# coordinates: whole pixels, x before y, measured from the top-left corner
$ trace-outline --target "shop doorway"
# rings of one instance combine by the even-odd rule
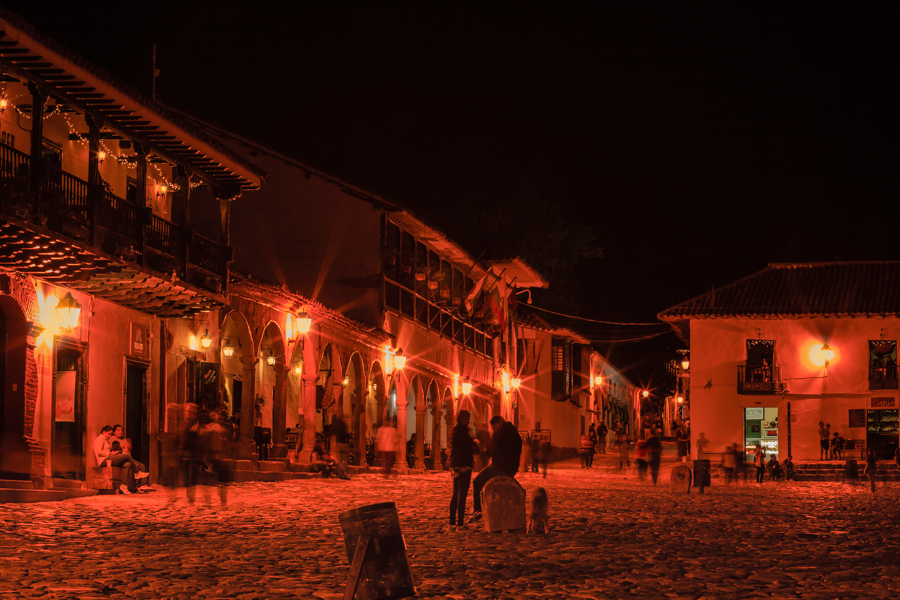
[[[778,457],[779,450],[778,441],[778,407],[752,407],[744,409],[744,455],[745,461],[754,462],[757,445],[762,447],[767,460],[773,456]]]
[[[143,364],[128,362],[126,372],[125,433],[126,437],[130,438],[132,443],[132,453],[136,460],[147,464],[149,457],[149,437],[147,411],[147,400],[146,385],[147,367]]]
[[[898,409],[869,409],[867,413],[867,448],[874,448],[878,459],[893,460],[900,438],[900,422],[898,422]]]
[[[85,459],[84,454],[85,414],[84,380],[85,378],[84,349],[56,338],[55,365],[53,387],[53,424],[51,434],[51,469],[52,477],[61,479],[84,480]]]
[[[0,479],[30,480],[31,457],[24,443],[26,362],[27,334],[28,325],[24,315],[16,302],[10,296],[0,295]]]

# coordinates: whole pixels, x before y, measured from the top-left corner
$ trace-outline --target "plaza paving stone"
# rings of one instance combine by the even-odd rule
[[[339,598],[349,570],[338,515],[349,508],[385,501],[396,501],[419,594],[423,598],[892,598],[900,596],[900,484],[880,485],[874,495],[865,486],[834,483],[749,483],[726,487],[715,484],[703,494],[671,495],[665,470],[659,486],[639,483],[632,470],[618,471],[613,457],[597,459],[598,468],[583,471],[572,462],[555,465],[546,479],[531,473],[518,475],[525,488],[546,487],[551,503],[551,533],[543,536],[522,533],[445,532],[451,483],[448,473],[385,478],[363,474],[348,482],[322,479],[230,485],[228,503],[221,507],[214,489],[199,489],[197,504],[188,505],[182,489],[174,501],[165,491],[139,496],[105,496],[23,505],[0,505],[0,598]]]

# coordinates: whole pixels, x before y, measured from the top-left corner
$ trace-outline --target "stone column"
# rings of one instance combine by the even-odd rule
[[[397,441],[396,466],[400,472],[406,472],[408,468],[406,453],[407,425],[407,414],[408,400],[402,398],[398,398],[397,403]]]
[[[433,469],[437,471],[441,470],[440,454],[441,450],[441,425],[443,417],[442,402],[437,402],[436,400],[433,412],[432,433],[432,443]]]
[[[422,470],[425,468],[424,459],[425,428],[425,414],[427,409],[423,406],[421,407],[417,405],[415,408],[416,416],[416,442],[414,450],[415,454],[415,468]]]
[[[240,423],[240,441],[238,445],[236,458],[246,460],[252,456],[255,450],[255,444],[253,440],[255,408],[256,402],[255,398],[256,370],[259,358],[251,356],[241,356],[240,361],[243,367],[242,393]]]
[[[290,368],[283,364],[276,363],[274,367],[276,376],[275,383],[273,401],[272,433],[273,437],[273,447],[271,455],[274,458],[281,458],[287,456],[287,448],[285,444],[286,421],[285,406],[285,396],[287,385],[287,378]]]
[[[297,459],[299,463],[305,464],[309,464],[309,459],[315,442],[316,412],[316,376],[304,374],[302,377],[301,404],[303,408],[303,420],[301,448],[298,452]]]

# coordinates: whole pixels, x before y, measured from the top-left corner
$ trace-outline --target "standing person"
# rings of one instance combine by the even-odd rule
[[[676,433],[677,453],[683,464],[687,462],[688,449],[689,435],[683,425],[678,428]]]
[[[469,426],[471,418],[469,411],[461,410],[457,415],[457,423],[453,430],[449,440],[449,452],[450,470],[453,483],[453,491],[450,506],[450,531],[465,530],[465,515],[466,501],[471,480],[472,471],[474,466],[474,455],[479,454],[480,450],[479,444],[469,436]]]
[[[595,424],[592,423],[589,428],[588,435],[591,446],[590,452],[588,458],[588,468],[592,468],[593,461],[596,447],[598,442],[598,436],[596,430]]]
[[[830,425],[826,426],[824,422],[820,420],[819,425],[818,433],[820,440],[820,460],[826,460],[829,458],[830,432]]]
[[[754,464],[756,467],[756,481],[758,484],[762,484],[764,479],[766,463],[765,458],[765,454],[763,449],[759,443],[756,447],[754,454]]]
[[[505,421],[501,416],[495,415],[490,421],[490,426],[492,430],[490,448],[492,463],[480,471],[473,484],[473,497],[474,511],[471,521],[479,521],[482,517],[481,492],[485,484],[493,477],[500,476],[515,477],[520,461],[522,440],[515,426],[510,422]]]
[[[539,444],[539,451],[538,449],[540,467],[544,478],[546,478],[548,470],[548,466],[552,452],[552,448],[549,437],[542,435]]]
[[[651,436],[651,430],[652,426],[651,424],[649,415],[644,415],[642,422],[642,438],[647,441]]]
[[[877,457],[875,453],[875,449],[870,447],[867,455],[866,462],[865,475],[869,478],[871,492],[875,493],[875,476],[877,468]]]
[[[831,449],[832,459],[837,460],[842,460],[842,449],[844,442],[842,436],[840,436],[839,432],[834,432],[833,437],[831,441]]]
[[[581,436],[580,443],[580,449],[581,469],[588,469],[589,459],[589,454],[593,452],[593,447],[591,443],[587,434]]]
[[[782,468],[786,482],[794,479],[794,468],[791,455],[789,456],[782,462]]]
[[[663,436],[663,421],[661,417],[657,417],[653,424],[654,432],[661,440]]]
[[[607,439],[609,430],[605,422],[602,420],[598,429],[598,438],[600,454],[607,454]]]
[[[531,439],[530,433],[525,432],[523,439],[523,446],[522,461],[520,467],[523,472],[529,472],[533,461]]]
[[[533,432],[530,442],[531,446],[532,472],[538,473],[538,467],[540,460],[541,451],[540,446],[540,434],[537,432]]]
[[[657,435],[653,434],[647,442],[647,447],[649,451],[649,462],[653,486],[657,484],[661,459],[661,452],[662,448],[661,441]]]
[[[386,479],[390,476],[396,456],[397,433],[396,426],[396,418],[392,418],[389,422],[384,424],[378,429],[376,439],[376,447],[382,458],[383,474]]]

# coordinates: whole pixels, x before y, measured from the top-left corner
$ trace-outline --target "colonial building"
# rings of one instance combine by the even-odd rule
[[[172,348],[189,347],[186,330],[196,330],[196,316],[228,306],[228,217],[231,200],[261,183],[264,172],[180,118],[44,36],[17,16],[0,10],[0,299],[2,416],[0,434],[0,479],[31,479],[35,486],[83,486],[88,468],[95,466],[90,444],[104,425],[122,424],[134,443],[134,454],[151,466],[158,457],[155,437],[164,428],[168,382],[178,379],[183,357],[170,355]],[[191,226],[192,190],[201,186],[214,198],[220,215],[210,235],[201,235]]]
[[[694,447],[720,453],[727,444],[736,443],[745,448],[750,459],[757,444],[782,458],[820,459],[819,421],[830,425],[830,431],[854,442],[856,458],[865,447],[875,448],[881,457],[892,458],[898,443],[897,339],[900,335],[900,262],[830,262],[822,263],[773,264],[751,276],[668,309],[660,314],[690,346],[690,379],[692,434]]]

